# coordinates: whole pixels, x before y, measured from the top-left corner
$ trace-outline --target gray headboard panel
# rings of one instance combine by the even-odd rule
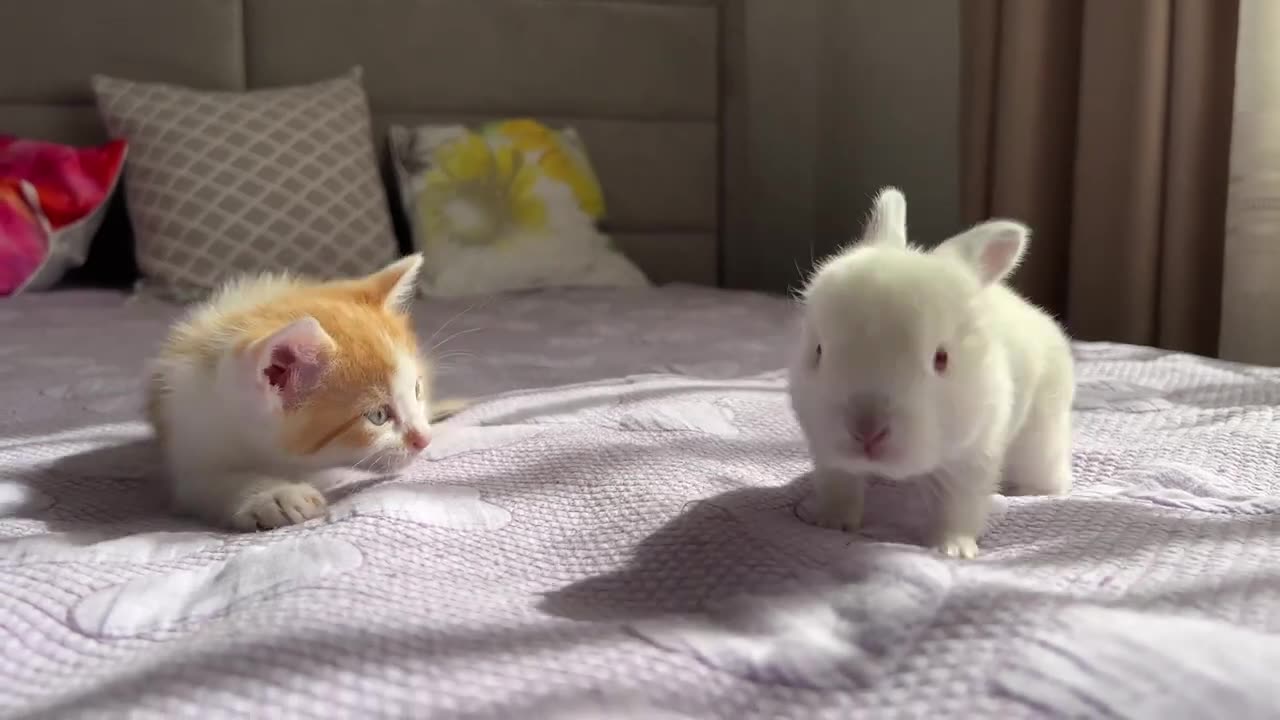
[[[176,82],[204,88],[241,89],[314,81],[361,64],[376,121],[376,140],[384,154],[386,125],[429,120],[472,120],[517,115],[578,127],[601,176],[609,209],[608,232],[657,280],[717,283],[722,189],[721,44],[724,11],[719,0],[93,0],[42,0],[1,3],[0,84],[0,132],[70,142],[95,142],[104,138],[88,86],[89,75],[99,72],[137,79]],[[110,226],[102,241],[123,229]]]

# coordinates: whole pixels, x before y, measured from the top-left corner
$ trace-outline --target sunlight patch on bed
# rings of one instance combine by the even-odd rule
[[[222,540],[212,533],[189,531],[168,531],[146,532],[123,536],[106,532],[78,531],[48,533],[0,540],[0,563],[43,562],[116,562],[139,563],[170,561],[193,555],[204,550],[222,545]]]
[[[0,517],[8,517],[23,512],[31,512],[43,510],[53,506],[55,502],[53,498],[42,492],[23,483],[7,481],[0,483]]]
[[[96,447],[134,441],[146,438],[150,431],[145,423],[138,421],[92,425],[40,434],[18,435],[9,435],[0,439],[0,449],[76,443],[84,443],[80,448],[59,448],[63,453],[86,447]]]
[[[1057,619],[1061,630],[1043,632],[1024,644],[1018,653],[1011,648],[1004,665],[992,674],[992,683],[1003,693],[1037,708],[1052,708],[1057,717],[1107,717],[1133,720],[1219,717],[1250,718],[1274,717],[1278,697],[1273,670],[1280,661],[1280,644],[1274,636],[1216,620],[1088,606],[1065,608]]]
[[[1170,508],[1247,515],[1280,512],[1280,497],[1269,495],[1254,495],[1231,492],[1231,488],[1240,486],[1210,470],[1186,464],[1168,462],[1151,464],[1119,474],[1108,483],[1091,488],[1091,492],[1110,497],[1139,500]]]
[[[471,453],[487,451],[503,448],[531,439],[544,432],[544,428],[534,427],[527,425],[510,425],[476,426],[455,425],[439,430],[423,455],[430,460],[437,461]]]
[[[361,565],[363,556],[356,546],[344,540],[315,537],[279,542],[271,545],[245,548],[232,558],[195,569],[143,577],[99,590],[82,599],[71,611],[71,621],[78,630],[90,636],[119,637],[136,635],[222,614],[232,609],[236,604],[277,588],[297,588],[307,583],[353,570]]]
[[[462,486],[396,483],[377,487],[356,493],[333,505],[330,510],[330,517],[336,519],[368,515],[397,519],[457,530],[495,530],[510,524],[512,516],[508,510],[483,500],[476,488]]]

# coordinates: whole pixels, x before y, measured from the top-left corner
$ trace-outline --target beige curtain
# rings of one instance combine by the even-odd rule
[[[1227,219],[1220,354],[1224,358],[1257,364],[1280,365],[1280,324],[1275,315],[1280,306],[1280,42],[1280,3],[1275,0],[1240,0],[1240,29],[1237,56],[1230,182],[1228,189]]]
[[[999,215],[1017,218],[1033,226],[1030,257],[1014,278],[1015,286],[1058,315],[1077,339],[1139,343],[1211,355],[1217,354],[1221,315],[1225,225],[1239,0],[962,0],[962,206],[966,222]]]

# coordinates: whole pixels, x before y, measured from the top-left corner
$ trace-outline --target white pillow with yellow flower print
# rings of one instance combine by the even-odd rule
[[[425,254],[420,286],[427,295],[457,296],[564,286],[646,287],[650,282],[636,265],[615,249],[596,224],[605,213],[603,193],[581,140],[572,129],[553,130],[531,119],[511,119],[472,128],[462,125],[393,126],[389,132],[392,159],[402,203],[411,226],[415,248]]]

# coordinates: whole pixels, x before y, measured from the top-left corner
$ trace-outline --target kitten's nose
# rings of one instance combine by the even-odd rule
[[[407,446],[415,452],[419,452],[425,449],[430,443],[430,436],[429,432],[412,429],[405,433],[404,441]]]

